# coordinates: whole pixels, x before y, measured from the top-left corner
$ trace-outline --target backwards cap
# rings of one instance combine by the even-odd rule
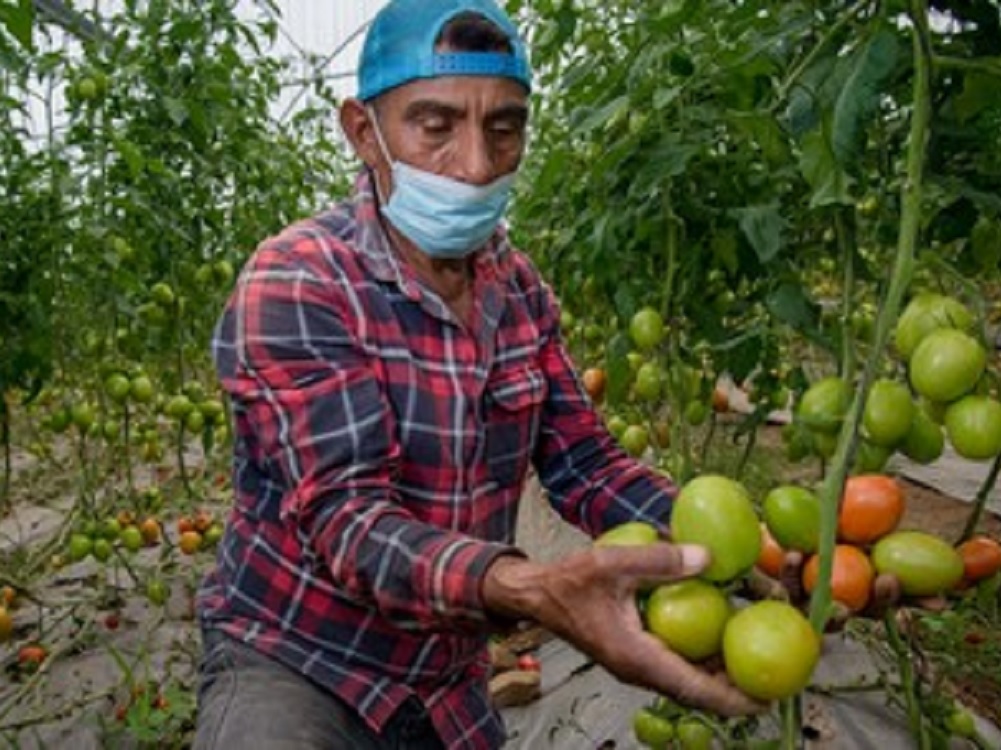
[[[392,0],[376,15],[366,36],[359,65],[359,99],[367,101],[392,88],[416,79],[464,75],[495,76],[512,78],[531,90],[531,71],[524,45],[509,17],[493,0]],[[435,43],[446,23],[459,14],[468,12],[479,14],[497,26],[508,38],[512,52],[435,52]]]

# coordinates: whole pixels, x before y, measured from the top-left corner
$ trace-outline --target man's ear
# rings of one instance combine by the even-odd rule
[[[352,146],[355,152],[362,161],[371,168],[375,168],[381,159],[377,140],[369,114],[365,106],[359,99],[349,98],[344,101],[340,107],[339,114],[342,131]]]

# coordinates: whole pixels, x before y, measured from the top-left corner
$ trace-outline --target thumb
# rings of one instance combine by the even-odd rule
[[[701,545],[683,544],[675,545],[662,542],[652,544],[627,547],[610,547],[597,550],[602,556],[605,564],[615,569],[617,574],[632,577],[640,580],[646,585],[655,585],[698,575],[708,567],[711,561],[710,551]]]

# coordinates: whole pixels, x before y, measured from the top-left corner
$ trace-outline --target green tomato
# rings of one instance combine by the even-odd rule
[[[607,422],[607,428],[612,436],[619,440],[621,440],[622,435],[628,427],[628,422],[620,415],[617,414],[610,417]]]
[[[946,727],[952,736],[963,738],[974,738],[977,734],[975,720],[970,712],[957,706],[949,715],[946,719]]]
[[[948,407],[945,416],[945,425],[949,440],[958,455],[971,460],[988,460],[994,458],[1001,450],[1001,403],[986,396],[970,395],[962,398]]]
[[[659,750],[664,750],[675,738],[674,726],[670,720],[656,713],[649,708],[644,707],[639,709],[633,716],[633,730],[637,740],[641,745]]]
[[[735,685],[749,695],[763,701],[780,700],[797,694],[808,684],[820,655],[820,638],[799,610],[785,602],[765,600],[750,605],[731,617],[724,634],[723,651],[727,674]]]
[[[702,575],[710,581],[723,582],[731,580],[751,569],[760,554],[761,536],[759,522],[746,489],[738,483],[726,477],[715,475],[703,475],[688,482],[680,491],[675,501],[671,518],[672,538],[677,543],[699,544],[708,548],[712,556],[712,562]]]
[[[99,538],[93,542],[93,546],[92,553],[95,559],[101,562],[105,562],[111,557],[113,550],[111,543],[106,538]]]
[[[144,375],[136,376],[131,382],[130,387],[130,395],[135,402],[143,404],[147,404],[152,402],[155,395],[155,389],[149,377]]]
[[[648,351],[656,347],[663,340],[664,332],[664,322],[660,313],[651,307],[645,307],[637,312],[630,321],[629,330],[630,337],[636,346],[642,351]]]
[[[911,394],[906,385],[889,379],[879,379],[874,382],[867,397],[863,414],[863,426],[867,437],[873,444],[891,449],[897,446],[905,437],[910,429],[915,411]]]
[[[661,538],[658,529],[651,524],[639,521],[633,521],[620,524],[605,531],[595,540],[594,544],[600,546],[639,546],[651,544],[656,542]]]
[[[144,541],[140,530],[135,526],[127,526],[121,530],[119,539],[123,547],[130,552],[136,552],[142,548]]]
[[[94,409],[89,403],[84,402],[80,402],[73,405],[70,411],[73,424],[84,434],[94,425],[96,417]]]
[[[104,519],[101,523],[98,533],[104,539],[113,541],[118,538],[121,532],[121,525],[117,518],[112,516]]]
[[[836,377],[828,377],[814,383],[803,393],[796,410],[796,418],[814,431],[829,434],[837,432],[851,402],[852,394],[850,385],[843,379]]]
[[[916,408],[914,414],[912,424],[900,448],[901,452],[914,462],[921,464],[929,464],[937,460],[942,454],[944,450],[945,439],[942,428],[928,414],[924,409]]]
[[[222,288],[226,288],[232,283],[235,273],[232,263],[224,259],[216,261],[213,265],[212,268],[216,283]]]
[[[896,326],[894,343],[898,352],[905,360],[909,360],[923,338],[933,331],[940,328],[950,328],[966,331],[972,330],[974,318],[962,304],[953,298],[931,293],[923,293],[913,297],[902,313]]]
[[[172,419],[183,420],[194,407],[191,401],[186,395],[179,394],[170,398],[164,407],[164,414]]]
[[[704,402],[697,400],[692,400],[687,403],[684,412],[684,418],[689,425],[695,426],[699,426],[705,423],[708,418],[710,410],[708,405]]]
[[[634,457],[639,457],[646,451],[649,445],[649,434],[646,428],[641,425],[632,424],[628,426],[624,431],[619,439],[622,448],[630,455]]]
[[[174,291],[170,285],[165,282],[157,282],[150,290],[150,295],[154,302],[166,308],[172,307],[176,301],[176,297]]]
[[[819,540],[821,510],[820,501],[814,493],[804,488],[792,485],[784,485],[772,489],[766,496],[763,502],[763,516],[769,531],[783,549],[794,550],[809,554],[816,551]]]
[[[886,573],[896,576],[905,595],[920,597],[940,594],[954,587],[962,579],[964,568],[962,558],[956,550],[942,539],[927,533],[915,531],[896,531],[880,539],[873,548],[871,558],[876,571],[881,574]]]
[[[984,371],[987,358],[985,350],[976,339],[956,329],[942,328],[933,331],[924,337],[915,350],[909,363],[910,379],[915,390],[921,395],[933,401],[950,402],[964,395],[974,387]]]
[[[634,385],[634,391],[637,397],[645,401],[655,401],[659,399],[661,395],[662,381],[663,377],[659,366],[654,362],[645,362],[637,369]]]
[[[858,443],[853,466],[853,474],[873,474],[882,472],[893,452],[892,448],[874,444],[868,440],[863,439]]]
[[[88,535],[81,533],[75,533],[71,535],[69,542],[68,555],[70,559],[75,562],[83,560],[90,555],[93,549],[93,539]]]
[[[105,391],[110,399],[116,403],[124,403],[128,397],[130,389],[130,382],[128,378],[120,373],[116,373],[109,376],[105,382]]]
[[[148,581],[146,591],[147,597],[151,603],[157,606],[162,606],[167,602],[170,592],[168,585],[161,579],[155,578]]]
[[[693,718],[687,718],[678,722],[676,732],[681,750],[712,750],[714,733],[712,729],[700,720]]]
[[[670,649],[691,661],[700,661],[718,653],[721,649],[724,630],[731,613],[730,604],[721,590],[709,583],[695,578],[654,588],[647,602],[645,612],[646,627]]]

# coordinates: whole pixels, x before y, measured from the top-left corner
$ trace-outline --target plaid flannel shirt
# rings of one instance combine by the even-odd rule
[[[235,501],[214,567],[203,582],[197,604],[204,627],[219,629],[292,667],[343,699],[378,732],[405,700],[420,699],[447,748],[496,748],[505,741],[501,719],[489,703],[487,639],[492,629],[479,592],[484,571],[499,554],[519,553],[512,545],[519,498],[530,463],[535,467],[556,511],[593,536],[627,519],[666,523],[675,489],[666,478],[629,458],[609,435],[580,384],[560,337],[557,302],[527,257],[509,247],[503,228],[474,257],[474,315],[467,326],[394,254],[378,214],[370,178],[362,174],[351,199],[264,242],[248,262],[218,324],[213,349],[219,376],[232,402],[236,433],[234,464]]]

